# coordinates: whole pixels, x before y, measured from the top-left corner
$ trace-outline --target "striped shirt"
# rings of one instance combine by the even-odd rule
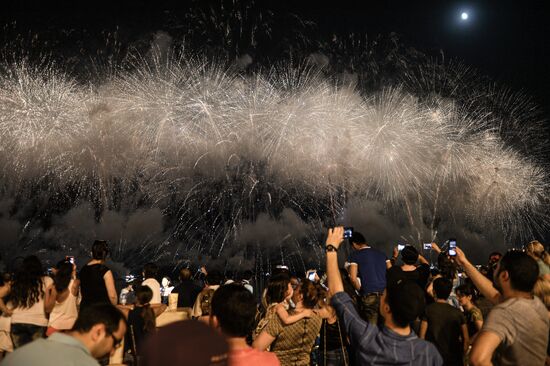
[[[443,364],[442,358],[433,344],[419,338],[413,331],[407,336],[400,335],[385,327],[381,330],[377,327],[366,322],[361,318],[355,309],[351,298],[344,292],[338,292],[332,298],[331,303],[334,308],[349,337],[359,364],[364,365],[406,365],[439,366]]]

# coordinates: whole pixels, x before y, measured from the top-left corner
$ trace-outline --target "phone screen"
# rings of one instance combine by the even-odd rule
[[[344,230],[344,238],[347,239],[351,238],[353,235],[353,228],[349,227],[345,227]]]
[[[432,244],[430,243],[424,243],[423,247],[426,251],[427,250],[432,248]]]
[[[449,248],[448,252],[449,256],[456,256],[456,240],[452,239],[450,240],[449,241]]]
[[[400,251],[404,249],[405,245],[401,244],[398,244],[398,251]]]
[[[315,272],[311,272],[308,274],[308,278],[310,281],[314,281],[315,279]]]
[[[66,256],[66,260],[68,260],[71,264],[75,264],[75,260],[74,256]]]

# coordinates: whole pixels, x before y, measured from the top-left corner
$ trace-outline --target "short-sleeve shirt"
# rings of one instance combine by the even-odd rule
[[[492,309],[484,323],[482,330],[495,333],[500,337],[501,343],[493,356],[493,363],[500,365],[544,365],[545,363],[550,324],[546,306],[536,296],[533,299],[517,298],[511,298],[497,305]]]
[[[386,264],[387,258],[385,254],[373,248],[367,247],[352,252],[349,258],[349,262],[358,266],[359,277],[361,281],[361,288],[360,292],[362,296],[373,292],[383,292],[386,286]]]
[[[81,284],[81,291],[82,299],[80,305],[81,309],[92,304],[99,303],[103,303],[110,304],[110,301],[105,283],[104,276],[109,270],[109,268],[102,264],[94,264],[92,265],[87,265],[82,268],[79,275]]]
[[[461,326],[467,322],[462,312],[451,305],[447,303],[436,303],[431,304],[426,307],[423,319],[427,321],[428,325],[426,336],[426,340],[435,344],[444,361],[445,365],[463,365],[463,342],[461,342],[462,331]]]
[[[13,313],[11,317],[11,323],[30,324],[44,327],[48,325],[48,319],[45,312],[44,307],[44,296],[39,296],[38,301],[34,303],[31,307],[21,307],[13,308]],[[42,279],[42,286],[41,291],[45,294],[47,287],[51,285],[53,282],[52,278],[45,276]]]
[[[322,318],[314,313],[311,317],[302,319],[289,325],[284,325],[278,316],[273,316],[265,329],[271,336],[275,337],[275,341],[271,345],[271,351],[275,353],[279,360],[282,366],[310,366],[310,353],[314,344],[315,340],[319,334],[322,322]],[[293,311],[288,313],[292,315]]]
[[[147,286],[152,290],[153,294],[153,296],[150,302],[150,304],[160,304],[161,302],[161,295],[160,284],[156,279],[152,278],[148,278],[142,282],[142,286]]]
[[[97,366],[100,364],[91,356],[90,352],[82,342],[73,337],[62,333],[58,332],[53,334],[48,339],[38,339],[16,350],[12,353],[6,356],[1,365],[6,366],[35,365],[48,366],[74,365],[83,366]]]
[[[400,266],[392,266],[389,270],[388,268],[386,278],[388,284],[395,284],[402,280],[408,280],[412,281],[416,283],[423,289],[425,289],[427,284],[430,273],[430,266],[427,264],[420,264],[415,270],[411,271],[403,271]]]

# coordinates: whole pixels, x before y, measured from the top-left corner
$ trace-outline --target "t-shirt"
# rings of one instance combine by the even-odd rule
[[[197,285],[191,280],[187,280],[180,283],[179,285],[175,286],[171,293],[178,293],[178,307],[193,307],[195,302],[198,295],[201,291],[201,287]]]
[[[426,307],[423,319],[427,321],[428,325],[426,336],[426,340],[434,343],[443,358],[445,365],[463,365],[463,343],[461,340],[462,333],[461,326],[467,322],[462,312],[454,307],[446,303],[441,303],[435,302]]]
[[[384,253],[370,247],[366,247],[352,252],[349,258],[349,262],[358,266],[358,271],[361,282],[361,288],[360,292],[362,296],[372,292],[383,292],[386,286],[386,264],[387,258]]]
[[[464,313],[466,320],[468,328],[468,331],[470,338],[475,334],[477,333],[476,321],[483,321],[483,316],[481,310],[477,307],[474,306],[473,308],[469,310],[465,310]]]
[[[427,284],[430,273],[430,266],[426,264],[420,264],[415,270],[411,271],[403,271],[402,266],[393,266],[387,270],[386,279],[388,284],[395,284],[402,280],[408,280],[412,281],[416,283],[423,289],[425,289]]]
[[[280,366],[280,363],[276,355],[270,352],[263,352],[252,348],[243,349],[230,351],[229,355],[228,364],[230,366],[247,366],[251,365],[262,366]]]
[[[48,324],[48,319],[45,312],[44,307],[44,296],[39,296],[38,301],[28,308],[20,306],[13,309],[13,313],[11,317],[11,323],[29,324],[46,327]],[[45,276],[42,279],[42,287],[41,291],[45,294],[47,287],[51,285],[53,282],[52,278]]]
[[[109,268],[102,264],[86,265],[82,268],[79,275],[81,286],[80,288],[82,297],[80,305],[80,309],[81,309],[92,304],[99,303],[110,304],[110,301],[105,283],[104,276],[109,270]]]
[[[142,286],[147,286],[152,289],[153,295],[153,296],[150,302],[150,304],[159,304],[161,303],[161,299],[160,284],[156,279],[152,278],[148,278],[142,282]]]
[[[546,348],[548,341],[550,324],[546,306],[535,296],[533,299],[517,298],[511,298],[495,306],[489,314],[481,331],[489,331],[498,335],[502,341],[493,356],[493,363],[499,365],[544,365],[546,357]]]
[[[310,366],[310,353],[314,343],[320,331],[322,319],[319,315],[314,314],[309,318],[305,318],[289,325],[284,325],[278,316],[273,316],[265,328],[266,332],[277,339],[271,344],[271,351],[276,354],[282,366]],[[288,312],[291,315],[295,312]]]
[[[89,351],[84,344],[72,336],[59,332],[52,334],[48,339],[38,339],[16,350],[12,353],[6,356],[1,365],[5,366],[38,365],[45,366],[98,366],[99,364],[91,355]]]

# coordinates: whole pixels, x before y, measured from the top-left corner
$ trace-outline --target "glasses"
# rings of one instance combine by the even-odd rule
[[[123,340],[123,338],[119,339],[117,339],[112,333],[108,334],[112,337],[113,341],[113,348],[116,349],[120,346]]]

